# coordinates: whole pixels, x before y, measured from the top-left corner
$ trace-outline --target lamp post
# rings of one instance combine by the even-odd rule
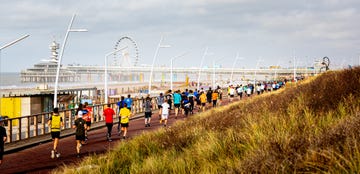
[[[201,62],[199,69],[197,83],[197,90],[199,90],[200,86],[200,75],[202,68],[204,59],[206,55],[209,55],[208,51],[208,47],[207,46],[202,57]]]
[[[71,29],[72,25],[76,15],[74,14],[72,17],[66,33],[61,49],[61,50],[58,61],[56,76],[54,90],[54,107],[57,107],[57,99],[58,83],[60,70],[62,58],[64,51],[65,46],[67,41],[68,36],[70,32],[87,32],[87,30],[85,29]]]
[[[105,102],[103,103],[107,104],[108,102],[108,71],[107,60],[108,56],[112,55],[127,48],[127,46],[122,48],[121,48],[106,54],[105,57],[105,62],[104,69],[105,67],[104,74],[104,94]]]
[[[6,48],[11,46],[18,42],[19,42],[24,39],[30,36],[31,35],[26,34],[28,35],[25,35],[13,41],[6,44],[1,47],[0,48],[0,71],[1,69],[1,51]],[[2,98],[1,89],[0,91],[0,98]],[[1,100],[0,102],[0,110],[1,108]],[[1,70],[0,72],[0,78],[1,76]],[[0,84],[1,82],[1,77],[0,79]],[[1,113],[0,111],[0,115],[1,117]]]
[[[232,78],[233,80],[233,74],[236,62],[238,61],[236,60],[240,60],[244,59],[242,58],[237,57],[240,55],[237,53],[236,57],[233,64],[231,74],[230,81],[231,85],[233,82]]]
[[[161,36],[161,38],[156,50],[155,53],[153,60],[151,69],[150,73],[149,82],[148,90],[148,94],[151,94],[151,87],[153,72],[155,61],[160,47],[161,48],[168,48],[172,46],[168,45],[162,45],[163,36]]]
[[[172,58],[171,57],[171,61],[170,76],[170,89],[173,90],[173,61],[177,58],[184,56],[186,54],[187,54],[187,52],[182,54],[177,56],[176,56]]]

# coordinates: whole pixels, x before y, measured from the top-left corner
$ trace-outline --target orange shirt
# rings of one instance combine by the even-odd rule
[[[218,98],[218,93],[217,92],[213,92],[212,95],[212,100],[217,100]]]

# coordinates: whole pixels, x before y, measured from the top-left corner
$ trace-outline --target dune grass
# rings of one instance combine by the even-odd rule
[[[54,171],[54,173],[360,173],[360,83],[360,67],[354,69],[332,72],[327,72],[315,78],[303,82],[298,85],[238,102],[195,115],[186,121],[180,121],[170,128],[143,134],[133,139],[120,144],[108,153],[89,157],[80,164],[65,166]]]

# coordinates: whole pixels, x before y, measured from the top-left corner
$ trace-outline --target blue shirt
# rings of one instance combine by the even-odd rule
[[[174,104],[180,104],[181,102],[181,98],[182,98],[180,94],[178,93],[174,93],[173,96]]]
[[[126,98],[125,101],[126,105],[127,103],[127,108],[131,108],[132,104],[132,99],[130,98]]]

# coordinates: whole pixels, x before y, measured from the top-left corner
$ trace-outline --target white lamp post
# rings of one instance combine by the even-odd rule
[[[177,58],[184,56],[184,55],[188,53],[183,53],[183,54],[176,56],[172,58],[171,57],[171,61],[170,76],[170,89],[173,90],[173,61]]]
[[[151,69],[150,73],[149,82],[148,90],[148,94],[151,94],[151,87],[153,72],[155,61],[160,47],[161,48],[168,48],[172,46],[168,45],[162,45],[163,36],[161,36],[161,38],[156,50],[155,53],[153,60]]]
[[[121,48],[106,54],[105,57],[105,64],[104,68],[105,66],[104,75],[104,92],[105,104],[109,103],[108,102],[108,64],[107,62],[108,56],[112,55],[127,48],[127,46],[123,48]]]
[[[64,51],[64,50],[67,40],[70,31],[71,32],[87,32],[87,30],[85,29],[71,29],[74,19],[76,15],[74,13],[73,17],[72,17],[66,33],[61,49],[61,50],[58,61],[57,63],[58,63],[56,75],[54,90],[54,107],[57,107],[57,99],[58,83],[60,70],[62,58]]]
[[[13,41],[6,44],[1,47],[0,48],[0,71],[1,69],[1,51],[6,48],[11,46],[18,42],[19,42],[24,39],[30,36],[31,35],[26,34],[28,35],[25,35]],[[2,95],[0,90],[0,98],[2,98]],[[0,109],[1,107],[1,101],[0,103]],[[0,73],[1,75],[1,70]],[[0,81],[1,83],[1,78]],[[0,114],[1,116],[1,111]]]
[[[236,57],[233,64],[231,73],[230,82],[232,85],[233,81],[233,74],[236,62],[238,61],[236,60],[240,60],[244,59],[242,58],[237,57],[240,55],[237,53]]]

